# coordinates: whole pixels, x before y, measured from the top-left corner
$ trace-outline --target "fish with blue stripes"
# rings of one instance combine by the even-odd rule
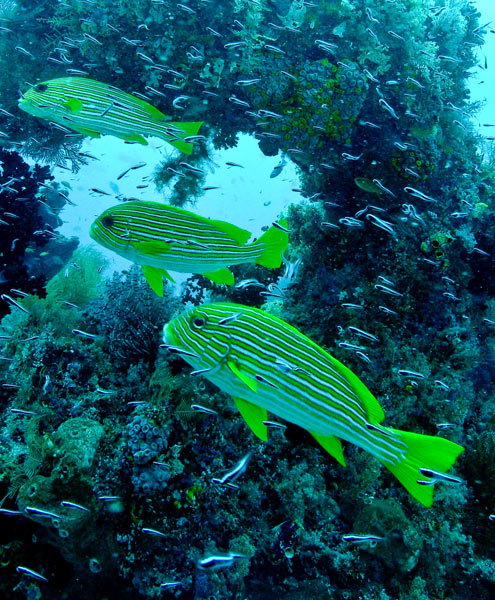
[[[188,308],[164,326],[164,340],[167,347],[184,358],[194,369],[194,374],[201,374],[233,398],[240,412],[253,432],[262,440],[267,441],[267,411],[307,430],[341,465],[346,466],[341,441],[346,440],[368,451],[389,469],[415,499],[427,507],[432,506],[434,484],[440,481],[460,482],[458,478],[446,474],[462,451],[462,446],[443,438],[404,431],[381,425],[385,415],[377,400],[355,374],[309,338],[284,321],[260,309],[231,303],[215,303]]]
[[[163,278],[174,281],[167,271],[201,274],[215,283],[234,285],[234,277],[228,266],[251,262],[270,268],[279,268],[288,242],[287,221],[283,219],[271,227],[254,242],[247,243],[251,236],[250,232],[224,221],[206,218],[189,211],[157,202],[145,201],[131,201],[108,208],[91,224],[90,235],[95,241],[125,258],[142,266],[143,272],[152,289],[159,295],[163,295]]]
[[[18,105],[24,111],[34,116],[49,120],[84,135],[97,138],[102,134],[112,135],[130,142],[147,145],[146,136],[155,136],[161,138],[185,154],[192,154],[193,144],[184,139],[198,134],[202,122],[172,122],[159,110],[149,103],[112,85],[82,77],[64,77],[38,83],[25,92],[19,100]]]

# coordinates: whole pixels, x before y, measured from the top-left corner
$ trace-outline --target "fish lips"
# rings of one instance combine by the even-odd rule
[[[101,237],[98,232],[99,224],[95,220],[91,225],[90,227],[89,234],[92,239],[99,242],[101,238]]]
[[[174,328],[171,321],[170,321],[164,325],[163,332],[163,340],[165,344],[173,346],[179,346],[177,337],[175,334]]]
[[[33,116],[44,116],[41,110],[37,108],[35,104],[33,104],[31,100],[25,97],[21,97],[18,101],[18,107],[25,112]]]
[[[89,234],[92,239],[104,247],[108,248],[112,250],[113,249],[112,245],[108,243],[105,235],[105,228],[102,224],[98,218],[91,225],[89,230]]]

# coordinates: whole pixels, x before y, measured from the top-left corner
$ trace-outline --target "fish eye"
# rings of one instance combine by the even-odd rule
[[[205,319],[200,317],[197,317],[192,320],[192,326],[197,329],[201,329],[206,324],[206,320]]]
[[[107,228],[111,228],[114,224],[114,218],[111,216],[106,216],[102,218],[102,225]]]
[[[49,87],[45,84],[37,84],[34,89],[37,92],[45,92],[48,88]]]

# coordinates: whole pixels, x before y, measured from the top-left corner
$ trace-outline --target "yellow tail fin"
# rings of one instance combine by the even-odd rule
[[[400,462],[392,466],[383,461],[384,465],[390,470],[414,498],[427,507],[432,506],[434,486],[417,483],[420,481],[434,483],[420,469],[432,470],[441,473],[446,473],[452,466],[457,458],[465,449],[461,446],[443,438],[391,429],[389,430],[399,435],[401,439],[407,446],[407,453],[405,458]]]
[[[273,226],[264,233],[255,243],[258,244],[265,244],[265,249],[262,255],[256,260],[256,264],[270,268],[280,268],[282,261],[282,256],[288,244],[288,233],[286,230],[288,225],[286,219],[281,219],[278,224]]]

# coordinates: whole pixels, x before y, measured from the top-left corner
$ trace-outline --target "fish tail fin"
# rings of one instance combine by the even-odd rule
[[[399,436],[400,440],[407,445],[406,455],[397,463],[392,465],[382,460],[385,465],[415,499],[425,506],[429,507],[433,504],[434,477],[430,478],[424,471],[430,470],[443,474],[451,468],[460,454],[464,451],[463,447],[444,438],[392,429],[388,427],[389,431]]]
[[[197,134],[203,123],[202,121],[200,122],[170,122],[166,124],[179,130],[173,132],[173,139],[170,138],[170,132],[161,137],[173,146],[180,151],[186,154],[191,154],[194,147],[192,143],[184,141],[183,138]]]
[[[261,256],[256,260],[256,264],[270,268],[280,268],[282,261],[282,256],[288,244],[287,219],[282,219],[267,230],[255,243],[258,244],[264,244],[265,248]]]

